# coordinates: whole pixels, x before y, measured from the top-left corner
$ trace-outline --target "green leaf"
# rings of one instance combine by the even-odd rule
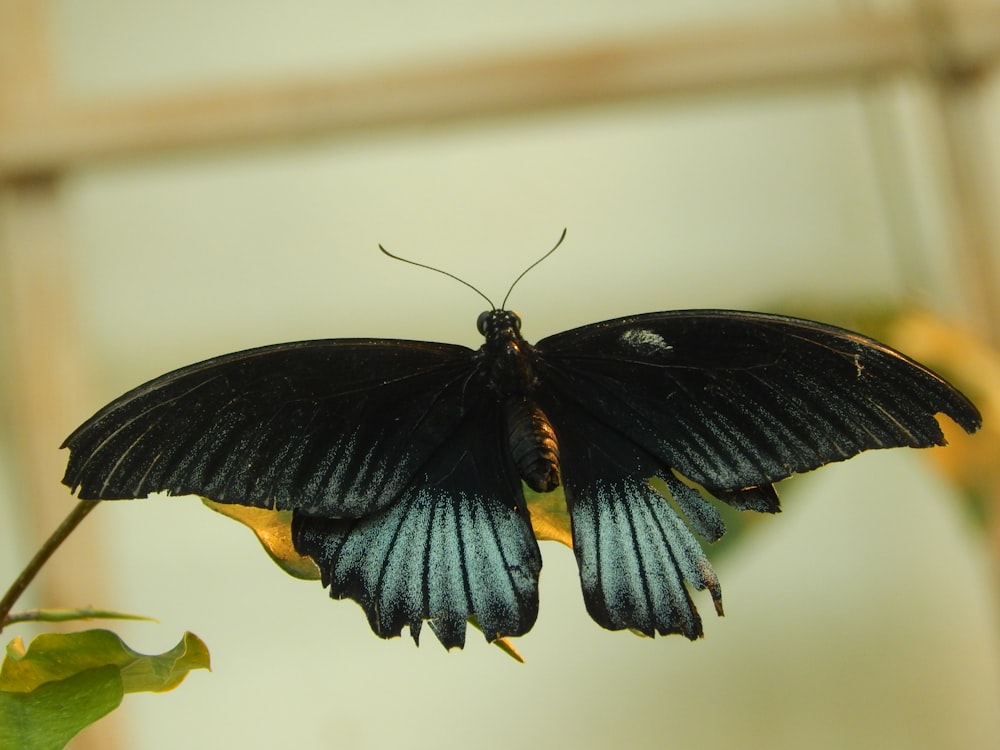
[[[115,666],[108,665],[85,670],[64,679],[47,682],[27,692],[13,692],[0,690],[0,747],[23,750],[60,750],[81,730],[115,709],[121,702],[124,693],[121,675]]]
[[[104,630],[91,630],[77,633],[38,635],[26,650],[20,637],[7,644],[6,657],[0,670],[0,748],[16,748],[26,750],[59,750],[82,729],[116,708],[125,693],[143,691],[161,692],[175,688],[192,669],[209,668],[209,654],[203,642],[188,632],[174,648],[164,654],[149,656],[132,651],[115,633]]]
[[[299,555],[294,547],[291,536],[291,525],[292,511],[278,511],[232,504],[219,503],[206,498],[202,498],[203,503],[212,510],[237,521],[251,529],[274,562],[291,576],[302,579],[315,580],[320,578],[319,569],[310,557]]]
[[[65,679],[87,670],[112,665],[119,671],[124,692],[152,691],[157,692],[171,690],[181,682],[191,669],[210,668],[208,650],[204,643],[191,633],[185,633],[181,641],[173,649],[160,655],[148,656],[133,651],[115,634],[106,630],[89,630],[84,632],[63,634],[50,633],[37,636],[26,651],[20,638],[15,639],[7,646],[7,656],[0,670],[0,691],[29,692],[46,683]]]
[[[4,624],[6,625],[17,622],[41,621],[48,622],[61,622],[79,620],[102,619],[115,619],[145,621],[156,622],[153,618],[133,614],[107,610],[88,608],[67,609],[51,608],[25,610],[10,614]]]

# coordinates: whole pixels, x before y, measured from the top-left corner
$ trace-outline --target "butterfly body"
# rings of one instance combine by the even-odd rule
[[[504,403],[506,430],[509,437],[509,448],[520,477],[534,492],[548,492],[557,488],[560,484],[558,439],[548,417],[538,405],[525,398],[510,396]]]
[[[521,321],[516,312],[496,309],[481,313],[476,326],[486,340],[476,355],[480,368],[485,372],[487,388],[502,405],[510,451],[519,475],[530,488],[537,492],[548,492],[559,486],[559,460],[558,441],[550,420],[536,400],[542,386],[534,368],[539,353],[520,334]]]
[[[778,511],[774,482],[869,449],[944,444],[936,414],[945,413],[970,433],[980,426],[979,412],[960,392],[931,371],[875,340],[828,325],[776,315],[724,310],[669,311],[619,318],[551,335],[531,346],[522,336],[516,313],[495,309],[480,315],[481,348],[401,340],[338,339],[275,345],[219,357],[159,377],[111,402],[65,440],[71,455],[63,481],[86,500],[143,497],[152,492],[201,495],[216,501],[295,511],[292,530],[296,550],[315,559],[332,597],[357,600],[378,636],[398,636],[404,626],[416,637],[426,621],[446,647],[463,645],[466,621],[474,617],[488,639],[527,633],[537,616],[540,558],[521,483],[541,493],[563,487],[585,601],[590,615],[605,628],[698,637],[703,629],[688,589],[707,589],[721,613],[720,585],[696,537],[713,541],[723,534],[722,519],[708,495],[741,510]],[[652,477],[666,485],[666,497],[649,484]]]

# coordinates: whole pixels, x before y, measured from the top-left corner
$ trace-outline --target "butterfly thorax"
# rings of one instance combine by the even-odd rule
[[[492,310],[480,314],[477,325],[486,340],[479,352],[488,389],[495,394],[503,412],[508,443],[512,457],[520,475],[530,488],[538,492],[549,492],[560,485],[558,440],[550,421],[534,397],[538,384],[538,379],[534,371],[535,350],[520,334],[520,317],[514,311]]]

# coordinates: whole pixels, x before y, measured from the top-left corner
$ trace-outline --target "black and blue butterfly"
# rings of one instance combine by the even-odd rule
[[[536,492],[564,491],[587,610],[601,627],[698,638],[703,628],[688,589],[708,590],[721,613],[721,588],[696,535],[711,543],[725,532],[719,512],[706,494],[737,509],[771,513],[780,510],[774,482],[874,448],[935,446],[945,442],[936,414],[946,414],[970,434],[982,424],[978,409],[951,384],[905,355],[860,334],[820,323],[778,315],[725,310],[683,310],[628,316],[557,333],[530,345],[523,337],[518,314],[492,306],[477,321],[485,341],[480,348],[407,340],[338,339],[279,344],[217,357],[161,376],[125,394],[95,414],[65,440],[71,454],[63,481],[84,500],[140,498],[156,492],[199,495],[221,503],[293,511],[292,536],[297,551],[314,559],[333,598],[351,598],[362,606],[376,635],[397,637],[406,625],[416,640],[425,621],[447,648],[464,645],[467,620],[475,621],[489,640],[525,634],[536,621],[541,558],[526,505],[523,483]],[[654,477],[668,490],[662,495],[649,482]]]

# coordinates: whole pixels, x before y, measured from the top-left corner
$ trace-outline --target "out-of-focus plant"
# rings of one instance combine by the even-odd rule
[[[126,693],[143,691],[160,692],[174,689],[192,669],[210,668],[208,647],[196,636],[187,632],[174,648],[162,654],[150,656],[133,651],[116,635],[108,630],[94,629],[73,633],[42,633],[26,647],[19,636],[8,642],[0,671],[0,748],[16,748],[26,750],[57,750],[64,747],[78,732],[118,707]],[[54,552],[97,503],[81,502],[41,547],[0,601],[0,631],[11,624],[27,622],[60,622],[97,619],[150,619],[124,613],[90,608],[72,609],[43,609],[12,612],[14,604]]]

